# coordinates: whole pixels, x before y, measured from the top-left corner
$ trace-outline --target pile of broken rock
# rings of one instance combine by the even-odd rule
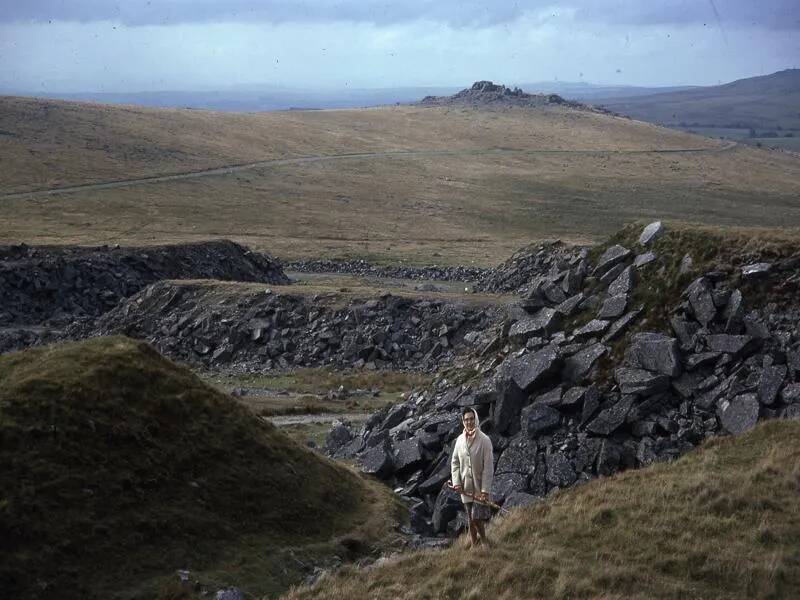
[[[121,334],[146,340],[167,356],[196,365],[230,371],[265,371],[275,369],[330,366],[338,368],[433,370],[448,364],[478,342],[476,333],[496,321],[495,310],[471,305],[385,294],[377,298],[354,299],[345,305],[330,301],[323,295],[273,293],[267,288],[253,288],[234,293],[219,293],[216,287],[198,283],[162,281],[152,285],[119,305],[92,324],[90,331],[75,331],[74,336]]]
[[[443,379],[431,390],[415,394],[402,403],[377,413],[355,432],[347,423],[336,423],[327,439],[328,452],[338,458],[357,458],[362,470],[394,485],[411,503],[411,528],[422,535],[453,533],[464,526],[459,498],[443,484],[450,478],[450,455],[460,430],[460,408],[474,406],[494,446],[496,463],[492,498],[507,507],[535,502],[551,492],[619,471],[673,459],[696,446],[709,436],[741,433],[753,427],[759,418],[800,418],[800,335],[797,310],[776,311],[773,305],[745,312],[742,292],[732,287],[730,274],[710,272],[690,283],[672,312],[669,331],[638,331],[625,337],[626,348],[615,361],[609,345],[642,317],[644,307],[630,308],[631,295],[644,269],[653,268],[655,253],[647,247],[664,232],[663,224],[654,222],[641,233],[639,254],[620,246],[611,246],[591,265],[585,251],[552,262],[550,270],[534,279],[515,321],[506,323],[470,366],[478,375],[468,384],[454,385]],[[733,281],[756,277],[769,278],[778,286],[795,263],[746,265]],[[569,317],[580,312],[595,317],[579,327],[566,327]]]

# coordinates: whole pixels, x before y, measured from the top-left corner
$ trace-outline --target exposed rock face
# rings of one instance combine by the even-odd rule
[[[220,241],[144,248],[96,247],[30,247],[25,245],[0,247],[0,325],[27,325],[50,324],[61,327],[80,317],[97,317],[114,307],[120,300],[131,296],[153,282],[165,279],[211,279],[245,281],[275,284],[288,284],[289,280],[278,263],[266,255],[254,252],[234,242]]]

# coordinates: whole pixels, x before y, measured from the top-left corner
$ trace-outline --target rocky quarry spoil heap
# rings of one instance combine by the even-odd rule
[[[456,437],[461,433],[460,410],[474,406],[493,444],[496,462],[492,499],[507,507],[532,503],[560,489],[623,470],[674,459],[711,436],[746,432],[761,418],[800,418],[800,312],[797,294],[800,260],[795,256],[696,273],[689,272],[686,258],[676,267],[672,258],[658,256],[664,225],[653,222],[632,243],[607,245],[600,253],[553,244],[526,249],[497,270],[489,289],[522,290],[522,304],[495,328],[475,335],[476,352],[457,377],[441,378],[433,389],[411,395],[406,401],[375,414],[359,430],[337,422],[328,435],[327,450],[333,457],[357,460],[364,472],[386,481],[411,502],[411,530],[425,536],[455,532],[465,525],[460,499],[443,484],[450,479],[450,458]],[[669,297],[667,283],[680,286],[676,298]]]
[[[115,307],[122,299],[132,296],[150,284],[165,279],[201,279],[205,278],[280,284],[290,283],[279,263],[266,255],[251,251],[233,241],[218,241],[137,248],[116,246],[86,247],[38,246],[17,245],[0,247],[0,352],[58,339],[58,330],[75,322],[94,319]]]
[[[452,363],[454,358],[469,352],[481,332],[497,320],[498,309],[434,299],[412,298],[385,294],[377,298],[356,298],[343,302],[329,294],[275,293],[269,288],[255,286],[221,291],[214,283],[165,282],[155,283],[106,314],[84,331],[77,329],[70,333],[75,337],[123,333],[129,336],[147,340],[167,356],[199,366],[238,371],[266,371],[300,366],[305,367],[330,366],[341,368],[433,370]]]

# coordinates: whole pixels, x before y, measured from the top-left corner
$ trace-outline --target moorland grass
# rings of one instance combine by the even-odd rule
[[[29,350],[0,356],[0,554],[0,589],[4,598],[152,598],[161,582],[172,580],[176,569],[192,569],[194,577],[219,583],[241,581],[246,592],[275,595],[303,575],[291,551],[318,557],[326,553],[348,554],[337,539],[348,534],[358,541],[357,547],[365,552],[392,530],[397,508],[386,492],[351,471],[305,449],[225,395],[202,382],[187,369],[168,361],[146,344],[119,336]]]
[[[304,111],[243,115],[0,98],[0,129],[16,134],[0,144],[0,159],[7,167],[0,176],[0,193],[168,173],[273,158],[375,152],[379,154],[332,161],[266,166],[229,174],[108,189],[89,189],[58,197],[6,198],[0,204],[0,243],[137,244],[195,241],[227,237],[285,259],[317,257],[362,258],[384,263],[496,265],[528,242],[555,237],[579,243],[601,240],[632,219],[669,219],[733,225],[784,227],[800,225],[800,159],[795,155],[735,146],[634,121],[564,108],[493,110],[404,107],[334,111]],[[380,155],[387,151],[423,151],[419,154]],[[701,152],[652,152],[679,149],[706,149]]]
[[[393,598],[399,600],[428,600],[496,598],[502,600],[591,598],[616,599],[713,599],[800,598],[800,421],[773,421],[760,424],[754,431],[740,437],[716,438],[670,464],[629,471],[556,494],[540,504],[519,510],[494,522],[488,533],[495,543],[491,551],[467,552],[461,544],[444,551],[425,551],[402,555],[368,571],[347,567],[310,588],[297,589],[285,596],[289,600]]]

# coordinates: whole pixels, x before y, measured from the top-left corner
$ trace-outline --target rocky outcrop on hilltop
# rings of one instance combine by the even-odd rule
[[[485,106],[504,107],[502,106],[540,107],[550,105],[565,105],[576,108],[584,106],[579,103],[568,101],[556,94],[529,94],[518,88],[509,88],[504,85],[499,85],[489,81],[478,81],[471,86],[451,96],[427,96],[419,103],[424,106],[446,106],[450,105]]]
[[[268,256],[255,252],[231,241],[218,241],[142,248],[117,247],[41,247],[22,245],[0,247],[0,326],[41,325],[60,327],[84,317],[97,317],[114,307],[120,300],[131,296],[153,282],[164,279],[196,279],[207,278],[281,284],[290,283],[280,265]]]
[[[444,484],[450,477],[449,461],[455,440],[461,430],[460,409],[475,407],[496,451],[493,499],[507,507],[534,502],[557,490],[622,470],[673,459],[714,435],[739,434],[752,428],[759,418],[800,418],[800,308],[797,299],[798,259],[742,265],[731,272],[715,271],[695,274],[672,304],[668,326],[656,329],[647,328],[651,307],[636,305],[637,289],[668,275],[653,248],[655,226],[632,249],[613,244],[595,258],[580,254],[548,272],[527,292],[526,309],[495,330],[493,338],[469,365],[473,380],[458,385],[442,378],[434,389],[413,395],[404,403],[382,410],[356,431],[341,422],[329,433],[328,450],[334,456],[358,460],[363,471],[391,483],[411,500],[412,529],[421,534],[452,532],[463,525],[460,500]],[[788,302],[753,305],[770,289],[785,289]],[[566,300],[546,291],[555,287],[565,291]]]
[[[148,341],[169,358],[209,368],[258,372],[295,367],[329,366],[343,368],[434,370],[477,347],[483,338],[482,332],[505,315],[503,307],[491,308],[448,301],[383,295],[378,298],[342,300],[331,295],[277,294],[266,288],[251,285],[249,289],[223,289],[212,283],[187,283],[164,281],[150,286],[103,316],[88,328],[77,328],[69,333],[74,337],[120,333]]]

